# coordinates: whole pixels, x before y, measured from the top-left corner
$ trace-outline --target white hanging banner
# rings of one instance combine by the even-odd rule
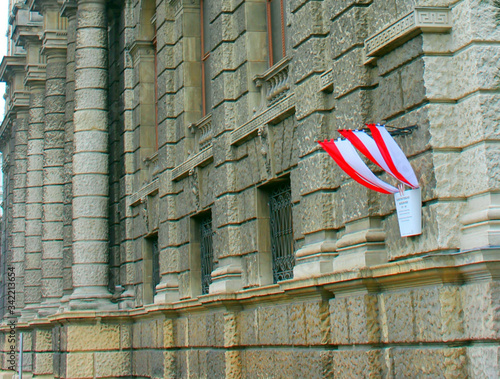
[[[419,188],[406,190],[403,194],[398,193],[394,194],[396,206],[397,214],[401,237],[407,237],[421,234],[421,215],[422,211],[421,194],[421,189]]]

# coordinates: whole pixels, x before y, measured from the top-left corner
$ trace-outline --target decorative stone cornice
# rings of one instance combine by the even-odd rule
[[[213,160],[213,149],[211,145],[203,150],[191,157],[181,164],[173,169],[172,176],[172,180],[176,181],[188,175],[190,171],[196,167],[201,166],[205,166]]]
[[[0,64],[0,81],[9,82],[11,77],[17,72],[23,72],[25,67],[26,61],[26,55],[11,55],[9,56],[4,56]]]
[[[25,89],[23,81],[26,57],[25,55],[15,55],[13,56],[5,56],[0,64],[0,80],[4,82],[8,83],[8,93],[6,99],[6,110],[16,112],[23,108],[27,108],[29,105],[29,93]]]
[[[25,84],[27,85],[31,85],[44,82],[46,79],[46,65],[44,64],[30,64],[26,65],[26,71]]]
[[[13,117],[10,111],[8,111],[5,115],[1,125],[0,126],[0,148],[7,141],[10,139],[10,133],[12,126],[12,117]],[[3,170],[5,173],[7,167],[9,163],[8,160],[10,156],[11,155],[4,155],[3,158],[4,162],[3,163]]]
[[[64,53],[67,48],[67,34],[66,30],[47,30],[43,32],[42,41],[42,48],[41,53],[46,55],[52,53]]]
[[[77,3],[76,0],[64,0],[60,10],[60,15],[68,18],[76,16],[77,7]]]
[[[295,111],[295,94],[292,92],[287,96],[250,120],[231,132],[231,145],[239,144],[248,139],[257,135],[259,127],[265,124],[271,124],[276,123],[287,117]]]
[[[320,78],[321,84],[320,91],[327,92],[332,92],[333,90],[334,78],[332,69],[330,69],[321,74]]]
[[[157,178],[145,185],[139,190],[131,195],[128,199],[128,206],[136,206],[140,204],[147,196],[151,196],[156,194],[158,192],[159,188],[159,179]]]
[[[139,59],[144,56],[147,56],[154,59],[154,46],[151,40],[136,40],[129,46],[129,52],[135,65]]]
[[[19,8],[13,16],[12,28],[10,37],[16,45],[23,46],[30,40],[39,40],[39,33],[42,31],[43,23],[42,17],[35,12],[31,12],[27,9],[23,8]]]
[[[169,3],[170,6],[173,7],[176,14],[182,10],[184,8],[199,8],[199,0],[170,0]]]
[[[191,123],[188,127],[191,133],[195,134],[195,140],[198,145],[200,150],[202,150],[206,147],[210,145],[212,140],[213,135],[212,120],[212,114],[210,113],[204,117],[196,123]]]
[[[449,8],[445,7],[416,7],[413,11],[372,36],[365,40],[364,52],[366,57],[365,64],[371,63],[378,57],[397,47],[417,35],[424,32],[436,33],[449,31],[452,27],[451,22],[451,12]]]
[[[13,3],[9,13],[8,23],[11,25],[13,25],[14,21],[16,18],[17,14],[20,9],[28,9],[24,1],[20,0],[18,0]]]

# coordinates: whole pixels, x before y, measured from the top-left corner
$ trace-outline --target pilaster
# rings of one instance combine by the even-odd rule
[[[26,203],[26,218],[25,247],[26,253],[25,276],[25,300],[26,306],[23,312],[28,317],[37,310],[41,301],[41,282],[42,218],[43,209],[42,202],[43,168],[43,157],[44,141],[43,137],[44,117],[45,66],[27,66],[27,78],[26,82],[30,91],[30,103],[29,110],[27,156],[28,160]]]
[[[43,157],[44,141],[43,137],[44,123],[44,98],[46,71],[45,58],[40,54],[41,43],[37,35],[21,35],[19,42],[23,44],[27,53],[25,71],[25,84],[29,91],[28,139],[27,148],[26,213],[25,250],[26,257],[25,264],[25,307],[22,311],[22,318],[31,318],[35,315],[41,301],[41,286],[42,216],[43,212],[42,199],[43,173]]]
[[[42,292],[43,302],[38,314],[45,315],[57,312],[62,297],[63,279],[62,269],[63,253],[63,228],[64,166],[65,108],[66,58],[66,19],[59,16],[59,6],[57,1],[45,1],[40,4],[41,12],[44,17],[44,31],[42,37],[42,53],[46,58],[46,75],[44,134],[43,193],[42,264]]]
[[[12,125],[13,151],[11,152],[13,165],[12,196],[12,222],[6,233],[11,235],[11,250],[11,262],[15,271],[17,284],[16,289],[16,309],[21,310],[24,306],[24,272],[25,250],[26,181],[27,163],[27,148],[28,132],[27,128],[29,97],[24,85],[24,73],[25,55],[4,57],[0,69],[0,80],[7,82],[9,87],[8,113],[7,117],[11,118]]]
[[[63,174],[64,190],[63,227],[63,297],[61,300],[61,306],[66,307],[73,289],[72,278],[72,264],[73,260],[72,247],[72,162],[74,125],[73,127],[74,105],[75,75],[75,58],[76,28],[77,24],[76,13],[77,7],[76,0],[67,0],[63,3],[61,14],[68,19],[67,36],[67,43],[66,80],[65,87],[66,91],[65,100],[65,116],[64,120],[65,124],[64,149],[64,170]]]

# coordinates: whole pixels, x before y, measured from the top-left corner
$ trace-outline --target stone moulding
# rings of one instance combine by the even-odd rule
[[[188,175],[190,171],[196,167],[201,166],[206,166],[209,162],[213,160],[213,149],[211,145],[210,146],[201,151],[193,156],[189,158],[181,164],[173,169],[172,174],[172,180],[177,181]]]
[[[286,56],[263,74],[255,76],[254,81],[257,87],[261,88],[262,94],[263,106],[268,106],[273,104],[284,98],[290,89],[289,76],[289,64],[292,57]]]
[[[333,81],[334,83],[333,71],[334,70],[330,69],[321,74],[320,78],[321,84],[320,91],[327,92],[332,92],[333,90]]]
[[[139,190],[135,193],[130,196],[129,199],[129,206],[133,207],[139,205],[141,202],[145,197],[153,195],[158,192],[159,188],[159,179],[157,178],[152,181],[144,186]]]
[[[196,143],[199,145],[199,149],[202,150],[209,146],[211,143],[213,135],[212,120],[212,114],[210,113],[204,117],[196,123],[191,123],[188,127],[191,133],[195,134]]]
[[[365,64],[368,64],[374,61],[376,57],[381,56],[397,47],[417,35],[423,32],[437,33],[442,32],[448,32],[451,28],[451,10],[447,7],[416,7],[413,11],[372,36],[365,40],[364,47],[365,57],[366,55]]]
[[[258,134],[259,127],[265,124],[271,124],[276,123],[292,114],[295,110],[295,95],[292,91],[292,93],[264,111],[252,119],[231,132],[231,145],[239,144],[248,139],[253,137]]]

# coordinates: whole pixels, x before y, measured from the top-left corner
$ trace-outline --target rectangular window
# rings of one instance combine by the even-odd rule
[[[207,16],[208,14],[208,0],[200,0],[200,11],[201,33],[201,58],[202,80],[202,110],[203,116],[211,112],[212,105],[211,86],[210,59],[209,37],[209,20]]]
[[[159,250],[158,245],[158,238],[156,235],[155,237],[151,239],[152,264],[152,290],[153,296],[156,295],[156,287],[160,282],[161,277],[160,274]]]
[[[269,193],[270,230],[271,238],[272,266],[274,283],[279,281],[293,278],[293,268],[295,264],[293,230],[291,194],[290,180],[289,180],[272,188]]]
[[[213,270],[214,266],[213,239],[212,218],[210,213],[202,218],[199,219],[200,257],[201,261],[201,284],[202,294],[209,294],[209,286],[212,281],[211,274]]]
[[[286,24],[285,0],[267,0],[266,8],[267,18],[268,50],[269,48],[269,65],[272,66],[286,56],[285,24]]]

